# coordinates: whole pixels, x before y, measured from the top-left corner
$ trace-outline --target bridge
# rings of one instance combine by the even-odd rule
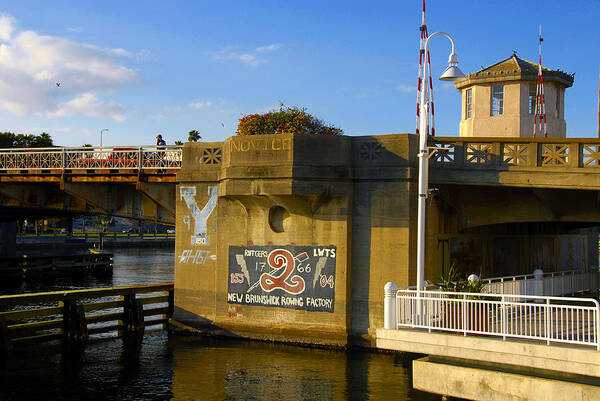
[[[176,173],[181,167],[182,146],[120,146],[99,148],[83,147],[66,147],[11,149],[0,149],[0,219],[6,221],[14,220],[19,216],[44,216],[74,214],[106,214],[143,220],[175,224],[175,197]]]
[[[575,301],[554,296],[554,289],[570,287],[565,283],[551,287],[550,295],[515,294],[498,298],[498,294],[476,295],[485,299],[473,303],[468,294],[440,298],[439,293],[428,293],[419,309],[429,311],[426,323],[411,312],[417,308],[410,288],[390,297],[403,314],[394,326],[407,328],[381,334],[384,324],[383,287],[390,280],[405,288],[415,283],[417,170],[418,136],[407,134],[354,137],[334,137],[282,134],[273,136],[233,137],[218,143],[189,143],[169,156],[160,148],[54,150],[53,158],[39,150],[0,151],[0,192],[3,206],[41,208],[58,211],[83,210],[144,218],[148,213],[135,208],[135,195],[159,205],[149,188],[171,185],[173,219],[177,226],[174,317],[182,327],[224,335],[343,346],[354,344],[376,347],[386,336],[419,338],[424,329],[459,332],[452,339],[452,358],[464,355],[466,333],[508,337],[506,343],[472,340],[483,344],[478,352],[485,356],[500,346],[506,351],[497,363],[515,364],[514,339],[530,339],[532,328],[540,341],[572,343],[572,330],[553,329],[561,314],[577,317],[568,321],[582,347],[600,346],[598,305],[572,306]],[[428,198],[425,279],[433,282],[453,264],[463,273],[475,271],[486,277],[525,276],[538,267],[546,272],[576,270],[598,278],[598,236],[600,224],[600,139],[547,139],[430,137],[430,145],[437,150],[430,156],[429,182],[439,190]],[[556,369],[556,360],[574,365],[570,373],[579,374],[600,367],[600,356],[585,367],[580,360],[590,354],[555,348],[553,361],[529,358],[533,368]],[[478,310],[493,316],[486,329],[466,319]],[[432,333],[428,349],[444,348],[445,334]],[[543,344],[529,347],[532,354],[539,353]],[[580,316],[587,316],[584,327],[579,330]],[[285,266],[280,276],[269,274]]]

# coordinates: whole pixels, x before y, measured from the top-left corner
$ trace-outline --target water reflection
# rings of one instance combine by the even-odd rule
[[[204,400],[411,400],[436,400],[440,397],[412,390],[408,374],[410,363],[390,354],[381,354],[355,350],[347,352],[252,342],[242,342],[192,338],[178,338],[173,349],[174,367],[172,388],[174,399],[179,400],[199,399]]]
[[[437,396],[416,391],[411,388],[410,362],[392,354],[381,354],[355,350],[347,352],[256,342],[170,335],[161,330],[147,334],[139,346],[125,346],[121,339],[91,340],[80,357],[65,357],[57,344],[44,344],[17,350],[9,355],[0,370],[0,400],[14,400],[50,399],[54,400],[316,400],[440,400]],[[93,280],[50,283],[44,290],[155,283],[173,280],[173,251],[168,249],[126,249],[115,252],[113,278],[104,283]]]

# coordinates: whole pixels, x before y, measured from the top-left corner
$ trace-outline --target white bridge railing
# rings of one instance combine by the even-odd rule
[[[596,271],[570,270],[568,271],[556,272],[532,274],[481,279],[483,283],[483,292],[487,293],[502,294],[552,296],[574,295],[578,293],[590,293],[600,290],[599,286],[600,274]]]
[[[149,146],[89,147],[20,148],[0,149],[0,172],[27,172],[27,170],[78,170],[101,169],[121,169],[136,170],[177,169],[181,168],[182,152],[182,146],[176,145],[172,146]]]
[[[496,336],[506,339],[515,338],[545,341],[547,343],[564,343],[593,346],[600,350],[599,302],[590,298],[576,298],[507,294],[462,293],[435,291],[421,291],[421,297],[417,297],[417,291],[408,289],[396,290],[393,283],[387,283],[385,294],[385,325],[387,329],[413,328],[460,333],[466,336],[470,334]]]

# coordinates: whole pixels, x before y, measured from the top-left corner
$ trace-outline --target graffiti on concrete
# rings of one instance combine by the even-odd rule
[[[196,187],[188,187],[182,186],[180,189],[180,195],[184,200],[189,210],[194,223],[191,238],[191,245],[209,245],[209,239],[207,227],[208,219],[215,208],[217,203],[217,186],[209,186],[208,189],[209,199],[202,209],[200,209],[196,202]],[[183,223],[187,225],[190,229],[190,215],[183,215]]]
[[[335,288],[336,246],[255,246],[243,247],[229,246],[228,302],[235,304],[270,306],[312,311],[334,312]]]
[[[211,251],[206,250],[202,250],[184,249],[178,258],[180,264],[197,264],[201,265],[206,263],[207,260],[211,260],[216,261],[216,255],[211,253]]]

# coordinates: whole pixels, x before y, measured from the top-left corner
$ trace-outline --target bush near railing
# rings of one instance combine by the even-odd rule
[[[305,108],[291,107],[285,107],[282,103],[278,111],[272,111],[261,114],[253,114],[247,115],[240,119],[236,134],[240,136],[259,135],[266,135],[284,133],[319,135],[343,135],[343,130],[327,124],[307,113]]]

